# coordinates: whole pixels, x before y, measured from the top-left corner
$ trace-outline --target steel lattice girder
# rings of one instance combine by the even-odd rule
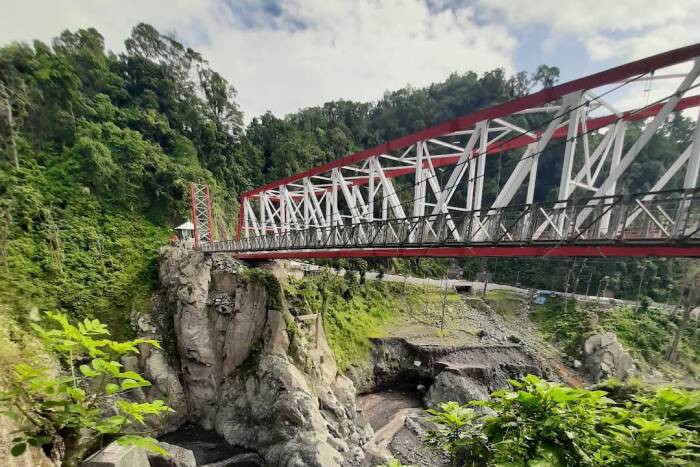
[[[574,231],[582,229],[593,217],[600,232],[610,229],[613,211],[605,207],[614,201],[619,180],[671,112],[700,107],[700,96],[690,94],[700,73],[700,43],[640,60],[557,86],[440,124],[243,193],[237,231],[241,251],[247,238],[262,237],[256,249],[279,249],[288,243],[288,232],[306,232],[294,237],[296,248],[314,243],[318,249],[329,248],[341,241],[347,249],[354,245],[369,245],[377,230],[372,224],[378,221],[390,233],[404,228],[392,221],[403,220],[411,232],[401,243],[407,247],[420,243],[418,232],[434,232],[437,220],[452,242],[470,243],[492,241],[493,230],[502,229],[500,218],[514,201],[533,205],[541,157],[561,157],[563,169],[559,175],[559,201],[546,211],[517,211],[531,227],[530,238],[517,238],[520,233],[507,232],[506,241],[535,241],[552,230],[563,236],[565,226],[571,225]],[[631,225],[640,217],[663,229],[672,240],[684,235],[689,225],[678,225],[677,219],[690,220],[691,204],[679,201],[675,220],[659,205],[652,213],[647,206],[685,165],[684,189],[695,189],[700,158],[700,126],[691,145],[679,156],[648,193],[634,199],[626,222]],[[673,91],[663,99],[647,105],[643,91],[625,97],[638,97],[643,103],[628,110],[618,110],[607,98],[651,79],[673,83]],[[518,157],[517,163],[490,206],[482,207],[484,179],[493,175],[486,172],[486,157],[507,151],[507,157]],[[581,191],[592,198],[578,208],[574,220],[567,213],[568,200]],[[523,114],[547,116],[538,128],[522,128]],[[471,212],[470,222],[479,228],[469,230],[467,237],[457,226],[459,215]],[[685,72],[660,76],[659,70],[685,64]],[[641,132],[626,131],[632,121],[644,124]],[[439,168],[449,171],[437,176]],[[265,237],[283,236],[275,241]]]
[[[213,229],[211,209],[211,200],[208,185],[190,183],[189,187],[190,191],[190,199],[192,219],[194,226],[194,234],[195,248],[199,248],[204,244],[210,243],[214,240],[213,235]]]

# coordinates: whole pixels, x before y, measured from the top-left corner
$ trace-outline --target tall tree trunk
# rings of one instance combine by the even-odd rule
[[[2,92],[5,102],[5,106],[7,110],[7,118],[8,124],[10,131],[10,136],[11,148],[13,156],[13,161],[16,169],[19,169],[19,165],[17,149],[15,140],[14,125],[12,106],[9,98],[9,94],[6,87],[0,84],[0,89]]]
[[[686,305],[686,306],[673,341],[668,353],[668,360],[671,362],[677,362],[679,356],[678,354],[680,342],[684,333],[688,326],[693,305],[691,304]]]

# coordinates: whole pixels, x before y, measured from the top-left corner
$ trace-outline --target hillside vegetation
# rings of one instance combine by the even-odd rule
[[[567,354],[573,358],[581,358],[584,340],[596,332],[613,331],[623,344],[643,366],[642,370],[647,371],[652,368],[661,368],[667,372],[674,373],[682,370],[678,377],[688,373],[697,378],[700,374],[700,329],[695,322],[684,331],[679,348],[679,367],[674,369],[668,364],[667,354],[680,321],[680,313],[673,314],[646,306],[620,306],[608,309],[591,304],[582,304],[570,299],[565,307],[564,299],[551,299],[544,305],[535,305],[531,318],[548,339],[555,343]]]

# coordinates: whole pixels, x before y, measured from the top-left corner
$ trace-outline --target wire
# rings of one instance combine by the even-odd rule
[[[553,117],[544,121],[538,125],[527,130],[522,131],[511,137],[500,145],[504,145],[530,133],[535,130],[542,128],[548,125],[556,119],[563,118],[568,114],[590,104],[591,100],[587,100],[582,103],[569,109],[561,114],[557,114]],[[598,129],[593,129],[578,134],[572,138],[568,139],[564,139],[559,142],[552,145],[548,145],[540,151],[519,160],[525,160],[536,157],[542,154],[546,151],[563,145],[585,135],[595,132]],[[592,100],[598,100],[607,95],[633,82],[642,78],[645,74],[641,74],[593,98]],[[676,94],[676,93],[667,96],[653,103],[617,118],[613,122],[615,123],[647,108],[665,100]],[[476,154],[462,162],[458,163],[453,166],[453,171],[458,168],[487,153],[476,152]],[[420,197],[407,200],[398,205],[402,207],[407,206],[412,202],[422,200],[428,197],[426,189],[426,194]],[[415,184],[393,191],[396,195],[415,188]],[[484,175],[466,179],[469,182],[474,182],[480,178],[487,176],[484,172]],[[437,178],[437,173],[425,177],[425,182],[433,178]],[[383,195],[373,202],[381,202],[389,196]],[[439,181],[444,182],[444,178]],[[443,182],[440,186],[444,186]],[[441,176],[444,177],[444,172]]]
[[[565,138],[554,144],[549,144],[540,151],[533,153],[526,157],[521,157],[519,161],[525,160],[536,157],[547,151],[564,145],[586,135],[596,132],[599,129],[591,129],[582,132],[571,138]],[[613,120],[610,124],[623,120],[665,101],[678,93],[673,93],[664,97],[642,107],[626,113]],[[426,199],[428,195],[426,195],[400,203],[400,206],[406,206],[415,201]],[[455,169],[467,163],[471,160],[480,157],[483,153],[477,153],[476,155],[454,166]],[[536,127],[527,131],[530,132],[534,129],[540,128],[560,117],[555,117],[555,119],[551,119]],[[396,194],[415,188],[415,183],[413,186],[409,186],[399,190],[395,190]],[[577,106],[562,114],[563,116],[587,104],[585,103]],[[467,179],[470,183],[482,177],[486,178],[486,174]],[[688,88],[685,93],[700,86],[700,83]],[[521,132],[520,134],[510,139],[509,142],[527,133]],[[431,174],[426,180],[438,177]],[[378,201],[382,201],[387,196],[382,196]],[[605,94],[602,94],[596,98],[602,98]],[[639,79],[640,77],[634,78]]]
[[[560,114],[555,112],[554,117],[545,120],[536,126],[517,133],[505,141],[500,144],[503,145],[515,140],[532,132],[548,125],[556,119],[563,118],[572,112],[577,111],[582,107],[590,105],[591,100],[587,100],[579,104]],[[598,100],[611,93],[619,89],[640,79],[648,73],[643,73],[633,78],[623,82],[598,96],[592,97],[594,101]],[[407,191],[415,189],[415,183],[394,191],[393,195],[386,195],[382,194],[377,200],[372,196],[373,203],[382,203],[391,196],[398,195]],[[453,166],[453,171],[458,168],[468,163],[473,159],[478,159],[482,154],[478,153]],[[426,195],[401,202],[397,205],[403,208],[412,202],[426,199],[428,195],[426,189]],[[437,173],[428,175],[423,181],[427,183],[430,179],[437,178]],[[482,177],[476,176],[473,178],[466,179],[471,183]],[[537,154],[530,155],[533,157],[544,152],[545,148]],[[442,173],[440,181],[444,182],[444,173]],[[443,182],[439,185],[444,186]],[[579,136],[589,133],[587,132]],[[487,154],[484,151],[483,155]]]

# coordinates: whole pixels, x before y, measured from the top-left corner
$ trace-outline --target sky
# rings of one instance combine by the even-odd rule
[[[106,47],[118,53],[124,50],[123,42],[135,24],[146,21],[203,54],[213,69],[219,71],[238,90],[238,102],[247,120],[269,110],[279,116],[332,100],[375,101],[388,91],[408,86],[421,87],[447,78],[451,73],[484,72],[500,67],[511,73],[522,70],[532,71],[541,63],[560,67],[562,82],[662,51],[700,42],[700,0],[366,0],[43,0],[0,0],[0,44],[37,39],[48,42],[63,30],[94,27],[105,37]],[[663,83],[655,91],[662,92]]]

